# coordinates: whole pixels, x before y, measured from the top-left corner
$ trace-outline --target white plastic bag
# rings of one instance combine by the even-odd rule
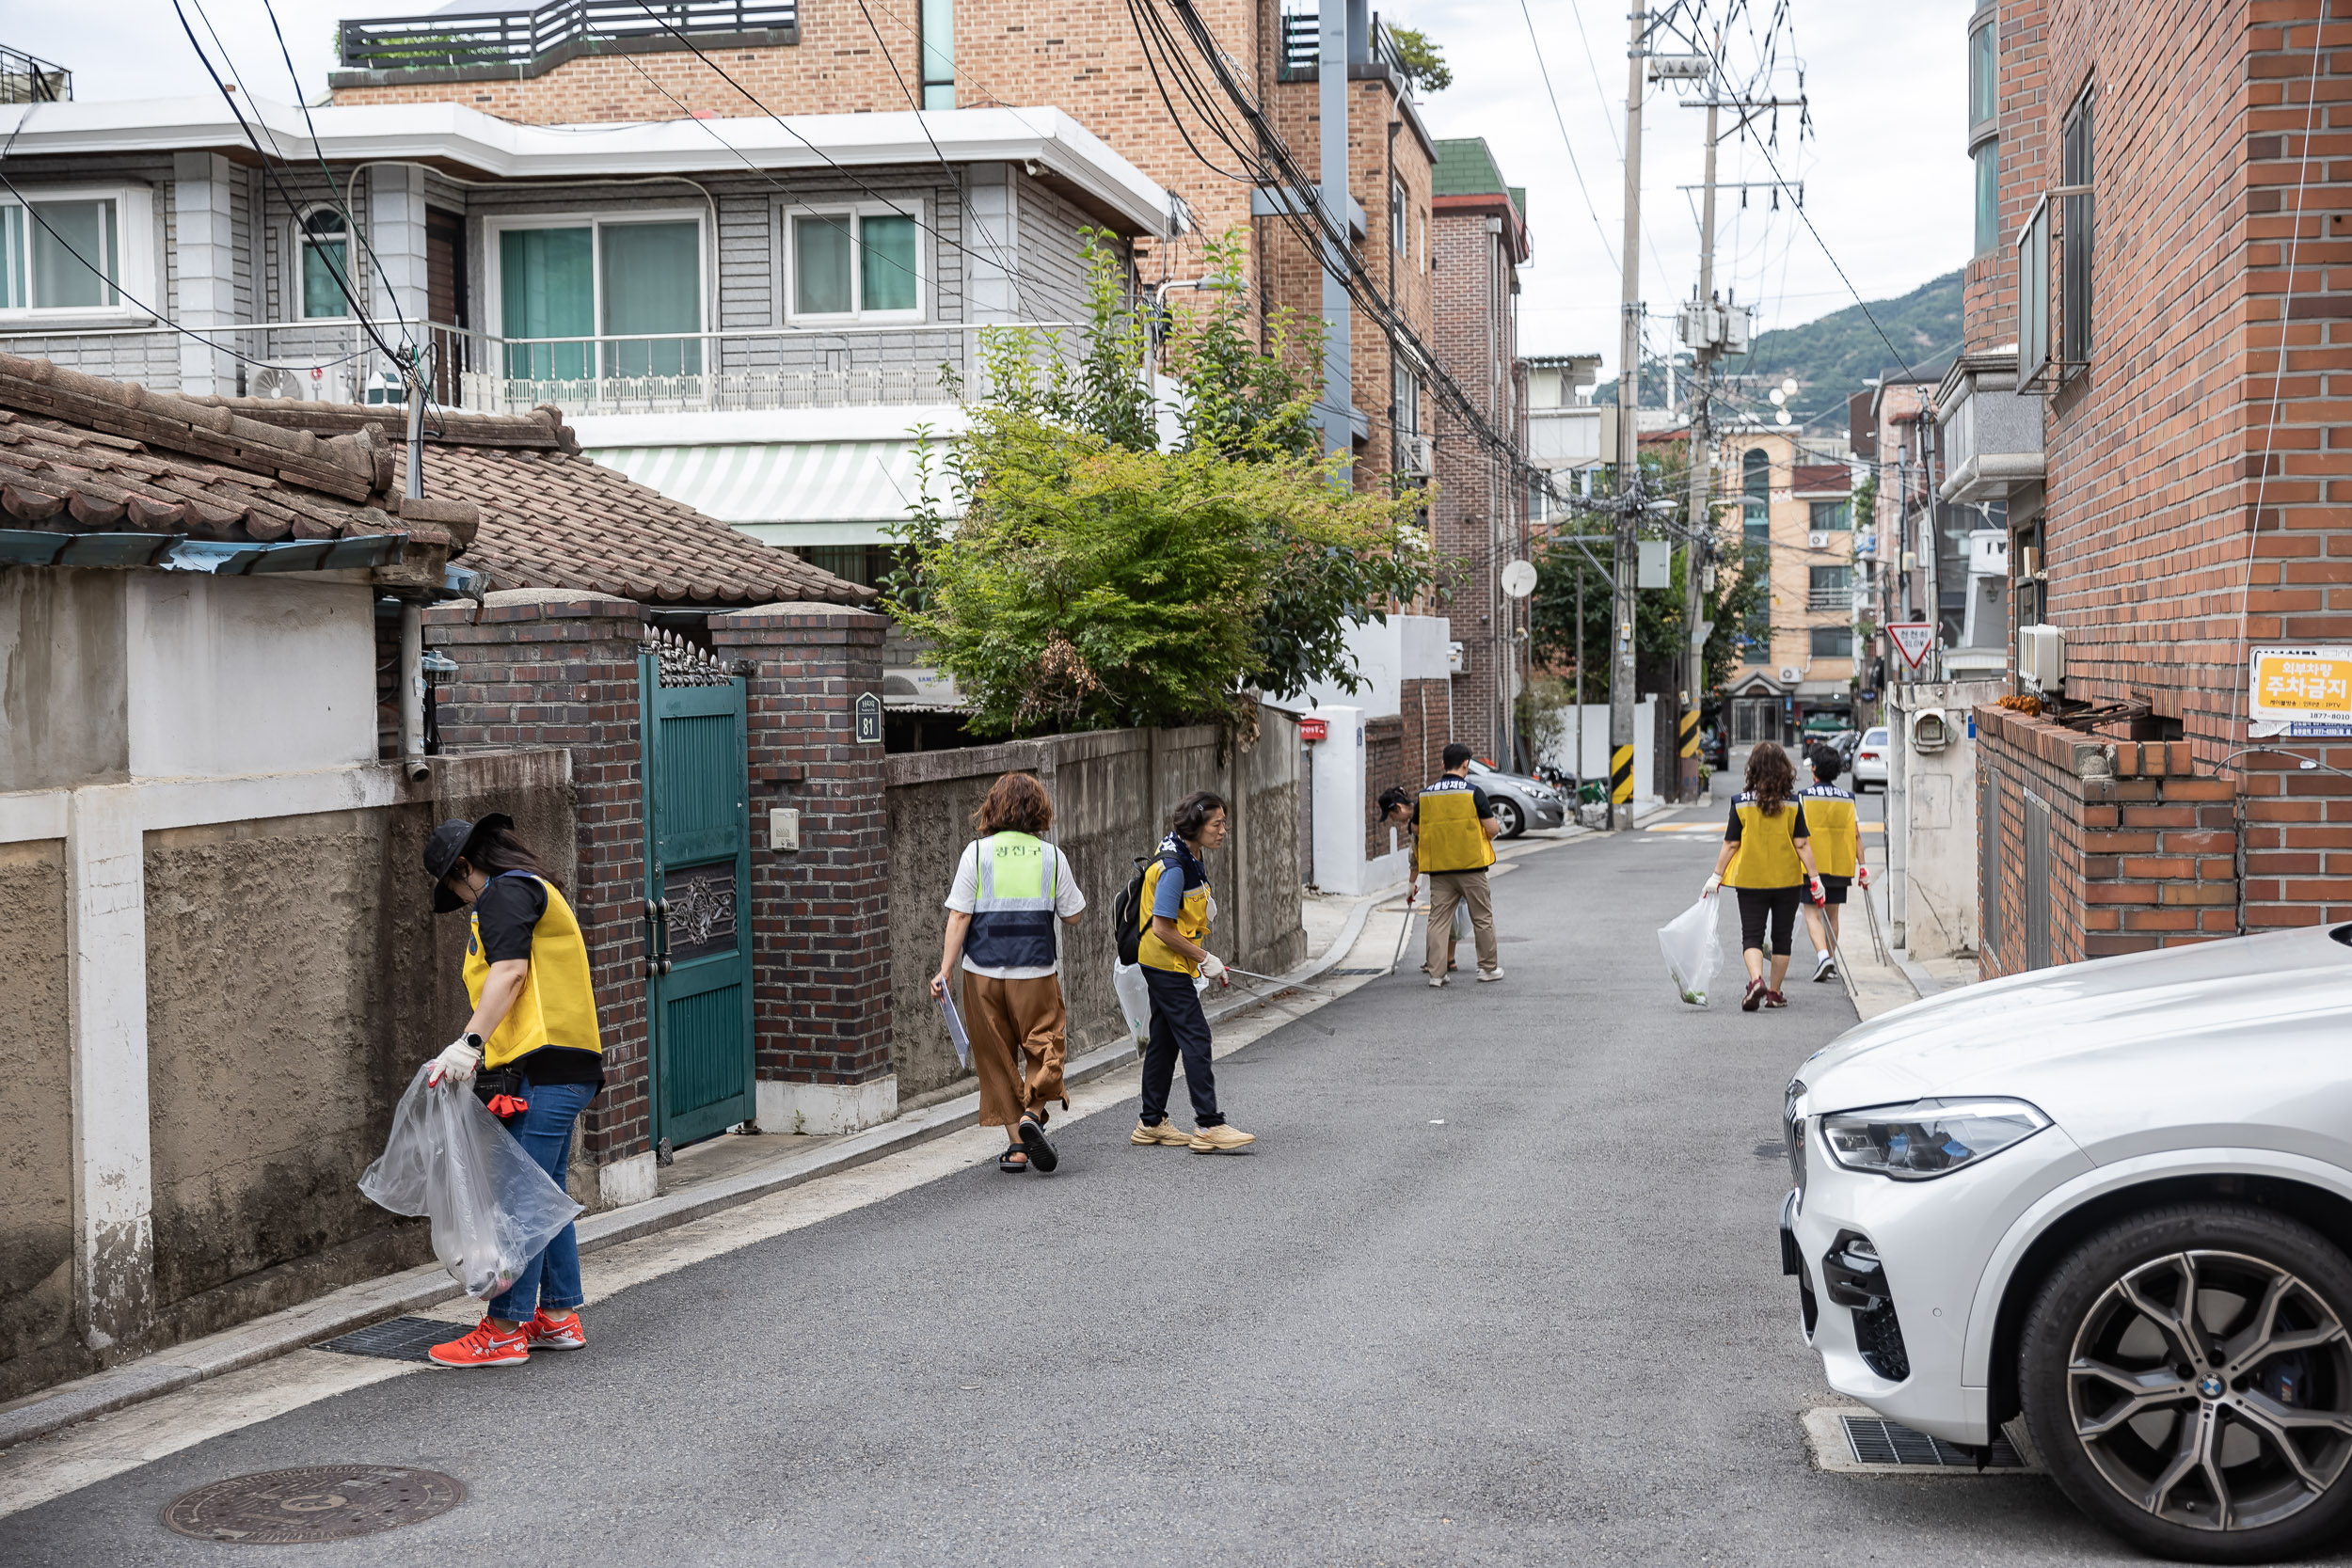
[[[1710,985],[1720,963],[1721,954],[1716,936],[1716,899],[1712,895],[1700,899],[1657,932],[1662,952],[1682,1001],[1706,1007]]]
[[[1472,940],[1474,936],[1474,929],[1467,900],[1463,898],[1455,902],[1451,927],[1452,940],[1456,942]]]
[[[1140,965],[1117,964],[1114,974],[1114,988],[1133,1041],[1139,1049],[1149,1043],[1151,1015],[1149,990]]]
[[[397,1106],[385,1151],[358,1183],[364,1196],[394,1213],[430,1216],[434,1253],[469,1296],[486,1300],[509,1289],[520,1271],[583,1211],[532,1159],[467,1085],[445,1080],[437,1086],[425,1083],[434,1064],[422,1065]]]

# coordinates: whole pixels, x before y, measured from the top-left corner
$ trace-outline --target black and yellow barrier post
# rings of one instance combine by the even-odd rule
[[[1633,774],[1634,748],[1629,744],[1614,748],[1612,764],[1611,799],[1615,805],[1626,805],[1631,802],[1634,793]]]
[[[1684,800],[1699,799],[1699,714],[1695,705],[1682,709],[1679,721],[1679,784]]]

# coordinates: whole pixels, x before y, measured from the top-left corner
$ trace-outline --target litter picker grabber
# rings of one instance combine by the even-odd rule
[[[1396,949],[1387,972],[1392,975],[1401,964],[1412,927],[1414,913],[1413,906],[1409,898],[1406,908]]]
[[[1843,955],[1836,926],[1831,918],[1825,898],[1817,895],[1813,900],[1814,906],[1820,912],[1821,926],[1828,933],[1832,957],[1836,966],[1839,978],[1859,1013],[1860,1002],[1858,990]],[[1867,887],[1864,891],[1866,905],[1868,899]]]
[[[1259,1003],[1303,1025],[1319,1031],[1327,1037],[1336,1037],[1336,1031],[1283,1006],[1267,994],[1255,998]],[[1318,994],[1330,995],[1315,988],[1303,987],[1295,982],[1286,983],[1276,977],[1260,974],[1229,965],[1226,973],[1271,985],[1282,990],[1316,990]]]

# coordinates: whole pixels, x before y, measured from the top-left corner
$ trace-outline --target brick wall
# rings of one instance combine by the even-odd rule
[[[2235,812],[2230,782],[2194,776],[2188,743],[2111,741],[1995,707],[1977,708],[1979,789],[1989,778],[1994,820],[1979,830],[1997,832],[2000,875],[1980,893],[1979,926],[1979,974],[1986,978],[2038,967],[2216,939],[2236,930]],[[2027,932],[2046,911],[2047,954],[2031,953]],[[2046,857],[2030,856],[2026,841],[2047,823]],[[2046,887],[2029,886],[2028,864],[2038,857],[2046,863]]]
[[[854,703],[861,692],[880,693],[886,618],[868,611],[820,606],[777,604],[709,617],[711,644],[722,657],[754,660],[748,702],[754,834],[753,879],[757,1071],[760,1079],[847,1085],[878,1078],[891,1069],[890,909],[882,746],[854,741]],[[768,813],[780,806],[800,810],[800,849],[789,853],[768,848]]]
[[[438,728],[446,749],[559,746],[570,751],[577,826],[577,875],[564,891],[580,920],[590,957],[606,1075],[606,1086],[582,1118],[580,1143],[602,1164],[648,1148],[650,1115],[644,970],[644,888],[637,646],[644,637],[643,611],[634,602],[605,594],[560,590],[521,590],[494,595],[476,622],[472,605],[441,606],[425,611],[426,641],[460,665],[458,675],[438,696]]]

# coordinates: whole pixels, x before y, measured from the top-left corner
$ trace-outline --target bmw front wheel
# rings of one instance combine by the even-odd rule
[[[2177,1560],[2221,1563],[2269,1561],[2309,1549],[2340,1530],[2352,1505],[2352,1260],[2313,1229],[2274,1212],[2233,1204],[2169,1206],[2126,1221],[2087,1239],[2050,1276],[2027,1318],[2020,1348],[2021,1403],[2035,1445],[2065,1493],[2088,1513],[2140,1548]]]

